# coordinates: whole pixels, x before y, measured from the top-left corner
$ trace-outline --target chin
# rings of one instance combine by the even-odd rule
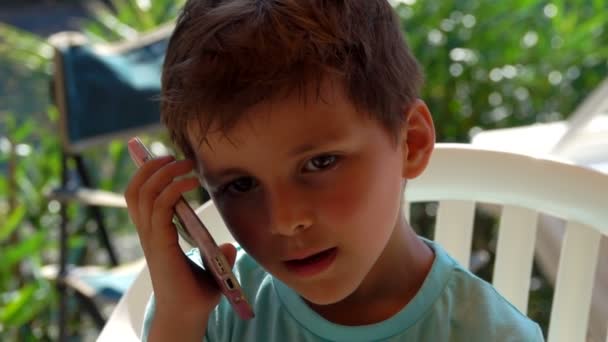
[[[298,292],[302,298],[309,302],[313,304],[322,306],[325,305],[329,305],[336,304],[342,300],[347,296],[339,296],[326,293],[314,293],[314,294]]]
[[[331,281],[324,284],[310,284],[307,286],[289,286],[293,289],[304,299],[309,302],[316,305],[331,305],[342,301],[355,292],[356,287],[351,288],[346,286],[345,288],[346,282],[342,280],[341,282]]]

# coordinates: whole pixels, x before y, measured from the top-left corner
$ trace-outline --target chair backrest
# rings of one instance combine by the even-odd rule
[[[500,204],[503,208],[501,217],[493,281],[494,286],[522,312],[526,312],[534,252],[538,213],[547,213],[567,220],[567,229],[561,254],[549,328],[549,341],[585,341],[593,280],[596,267],[600,237],[608,234],[608,175],[561,161],[538,158],[503,152],[485,150],[462,144],[437,144],[429,165],[422,176],[409,182],[406,191],[407,203],[439,201],[434,238],[455,258],[463,265],[469,265],[473,220],[476,202]],[[232,241],[232,237],[224,225],[214,205],[209,201],[197,211],[218,242]],[[129,320],[140,327],[142,317],[129,316]],[[113,318],[104,330],[106,335],[115,330],[110,327]],[[119,307],[129,302],[129,298],[123,298]]]
[[[162,65],[172,26],[167,26],[132,41],[110,44],[90,44],[82,34],[75,32],[61,32],[50,37],[49,42],[54,47],[53,96],[60,112],[60,128],[64,150],[71,152],[78,152],[92,145],[139,132],[160,128],[159,107],[160,82]]]
[[[566,221],[566,232],[562,247],[549,325],[548,341],[585,341],[593,282],[597,263],[600,237],[608,234],[608,175],[562,161],[537,158],[504,152],[486,150],[458,144],[439,144],[426,171],[407,186],[406,195],[407,202],[439,201],[434,239],[441,244],[463,265],[469,264],[472,235],[472,225],[476,203],[480,202],[498,204],[502,206],[496,255],[492,282],[495,287],[522,312],[527,312],[528,298],[534,253],[538,214],[543,213],[558,217]]]

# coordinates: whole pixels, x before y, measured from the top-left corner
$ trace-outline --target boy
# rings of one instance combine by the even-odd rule
[[[406,181],[423,173],[433,149],[435,136],[431,113],[418,96],[422,76],[402,37],[396,17],[386,0],[190,0],[179,18],[168,48],[163,75],[162,120],[187,159],[179,162],[168,156],[150,161],[137,171],[125,194],[150,270],[155,295],[145,315],[144,338],[153,341],[387,341],[542,341],[540,328],[509,304],[493,288],[458,265],[438,244],[419,238],[405,220],[401,207]],[[172,208],[181,193],[198,187],[199,182],[207,189],[240,247],[222,246],[257,315],[254,319],[242,322],[208,279],[195,276],[180,249],[171,219]],[[200,264],[199,251],[193,250],[188,257]],[[199,178],[181,177],[195,169]]]

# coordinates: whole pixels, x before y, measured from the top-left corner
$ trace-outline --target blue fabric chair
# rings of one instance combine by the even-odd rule
[[[104,326],[106,320],[99,307],[99,300],[117,302],[134,279],[135,273],[126,271],[121,263],[105,226],[101,209],[105,207],[125,207],[123,195],[106,192],[96,189],[85,164],[86,152],[115,138],[126,138],[133,135],[160,129],[158,94],[160,90],[160,74],[168,39],[173,27],[168,26],[132,41],[108,45],[90,44],[82,34],[71,32],[63,32],[48,38],[55,50],[52,86],[53,100],[60,113],[60,130],[62,149],[62,163],[61,186],[48,194],[61,203],[61,217],[58,266],[46,268],[46,274],[56,280],[59,294],[59,339],[63,342],[67,337],[66,323],[71,307],[68,303],[69,295],[74,294],[78,304],[90,314],[99,329]],[[104,267],[83,267],[78,260],[73,260],[71,251],[68,247],[69,223],[67,209],[68,205],[78,205],[87,210],[88,216],[96,222],[99,244],[107,252],[109,264]]]
[[[150,37],[126,44],[110,46],[106,45],[74,44],[74,36],[69,34],[52,37],[56,51],[55,93],[58,104],[65,103],[60,110],[64,119],[62,135],[67,152],[79,152],[88,147],[106,141],[110,138],[123,136],[134,131],[139,132],[148,128],[159,128],[159,119],[158,96],[160,89],[160,74],[168,38],[165,30]]]

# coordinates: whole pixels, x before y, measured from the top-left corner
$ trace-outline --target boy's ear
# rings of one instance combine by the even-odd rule
[[[403,168],[402,175],[404,179],[411,179],[420,175],[427,166],[435,144],[435,130],[431,114],[426,104],[418,98],[409,108],[404,115],[408,115],[402,131]]]

